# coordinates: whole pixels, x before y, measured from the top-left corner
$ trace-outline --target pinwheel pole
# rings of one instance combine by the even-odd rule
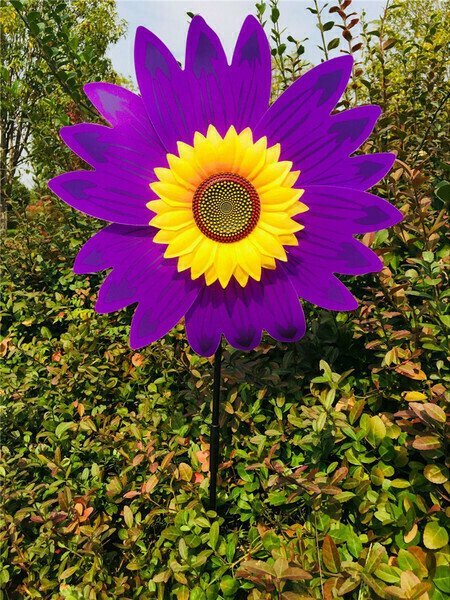
[[[212,411],[212,418],[210,432],[210,477],[209,500],[209,509],[216,511],[217,505],[217,478],[219,459],[219,443],[220,439],[219,426],[220,396],[221,372],[222,350],[222,342],[221,340],[215,353],[214,360],[214,373],[213,388]]]

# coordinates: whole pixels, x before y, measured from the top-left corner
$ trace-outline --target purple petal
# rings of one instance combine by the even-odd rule
[[[135,43],[135,65],[137,78],[143,101],[149,117],[168,152],[177,152],[176,141],[192,142],[195,129],[192,125],[192,119],[195,115],[195,111],[192,105],[192,93],[189,82],[189,77],[184,73],[171,53],[158,37],[143,27],[137,27]]]
[[[348,311],[356,309],[358,305],[357,301],[341,281],[330,272],[323,268],[323,265],[310,262],[307,258],[290,255],[288,263],[284,267],[289,275],[297,294],[302,298],[312,303],[329,310]]]
[[[355,275],[360,275],[380,271],[384,265],[377,255],[358,240],[350,237],[343,237],[336,228],[334,236],[327,231],[305,229],[298,234],[299,246],[289,248],[289,254],[306,261],[328,272]]]
[[[116,254],[114,268],[108,275],[100,288],[96,308],[98,313],[110,313],[121,309],[146,297],[148,285],[158,285],[155,274],[164,260],[160,246],[152,241],[151,236],[139,236],[139,244],[131,235],[130,245],[123,249],[123,255]],[[172,263],[172,270],[176,273],[176,265]]]
[[[147,283],[141,291],[138,305],[132,321],[130,335],[130,344],[133,349],[137,349],[149,344],[163,336],[171,330],[187,312],[195,300],[199,292],[199,283],[191,280],[187,273],[178,273],[176,269],[176,261],[164,260],[147,273],[148,277]]]
[[[384,199],[369,193],[347,188],[320,186],[307,186],[301,200],[310,208],[308,212],[299,215],[296,219],[305,226],[305,230],[318,231],[329,234],[333,236],[337,230],[340,235],[372,232],[393,226],[402,220],[403,216],[401,212]]]
[[[273,271],[265,270],[260,283],[251,279],[243,289],[233,280],[224,291],[218,284],[204,287],[197,300],[186,315],[186,329],[189,342],[197,353],[207,356],[214,354],[222,332],[233,347],[247,351],[256,347],[260,342],[263,328],[273,337],[279,341],[292,342],[301,338],[305,331],[305,321],[301,306],[287,274],[281,268]]]
[[[129,178],[140,178],[143,184],[147,185],[156,179],[153,169],[165,162],[165,154],[159,142],[156,146],[142,137],[131,136],[128,126],[119,125],[114,129],[100,125],[83,123],[76,125],[64,127],[60,130],[60,134],[65,143],[79,156],[93,167],[104,172],[111,172],[115,174],[122,172]]]
[[[379,154],[360,155],[352,157],[341,159],[333,165],[328,163],[324,169],[313,169],[301,174],[301,182],[303,186],[315,185],[339,186],[363,190],[369,189],[381,180],[390,170],[397,156],[391,153],[377,153]]]
[[[192,19],[187,36],[185,76],[190,82],[192,92],[195,97],[195,103],[197,107],[197,113],[195,121],[195,129],[204,135],[212,123],[223,137],[231,124],[235,124],[235,108],[231,84],[230,71],[224,51],[218,36],[206,23],[202,17],[196,16]]]
[[[223,293],[220,292],[221,288],[216,284],[209,286],[203,286],[197,298],[189,310],[186,315],[186,333],[189,344],[197,353],[203,356],[212,356],[216,351],[222,335],[222,323],[228,318],[225,306]]]
[[[234,124],[238,132],[248,126],[253,128],[269,107],[271,88],[271,60],[270,47],[264,30],[256,18],[250,15],[245,20],[239,35],[234,52],[231,67],[231,80],[236,103],[235,120]]]
[[[100,82],[95,82],[84,85],[84,90],[87,96],[99,112],[109,123],[115,127],[126,127],[129,135],[133,137],[142,138],[150,145],[160,148],[163,152],[163,147],[148,117],[142,98],[135,94],[119,86],[113,84]]]
[[[273,271],[266,270],[261,280],[263,288],[263,299],[264,327],[271,336],[276,339],[283,342],[292,342],[297,341],[302,338],[305,332],[306,328],[305,320],[302,307],[294,288],[291,283],[289,278],[283,268],[279,268]],[[261,290],[257,290],[257,295],[260,296]]]
[[[350,77],[353,61],[352,56],[341,56],[325,62],[309,71],[292,84],[273,104],[264,115],[258,125],[255,132],[255,138],[267,135],[270,145],[281,142],[283,151],[285,145],[290,147],[305,144],[304,135],[308,132],[312,132],[321,126],[323,119],[327,117],[338,101],[344,90]],[[287,158],[283,154],[283,159],[292,160]]]
[[[297,136],[292,136],[289,140],[280,138],[283,158],[290,160],[294,163],[294,167],[300,169],[301,173],[298,182],[299,186],[304,185],[304,180],[318,177],[332,166],[343,168],[342,161],[359,148],[364,141],[369,137],[381,112],[378,106],[372,105],[368,106],[362,106],[339,113],[325,119],[319,130],[301,136],[300,130]]]
[[[49,188],[66,203],[76,209],[89,215],[103,220],[126,225],[145,225],[150,222],[151,214],[145,203],[154,198],[146,181],[134,179],[128,179],[124,177],[114,176],[110,173],[102,173],[98,171],[78,171],[61,174],[48,182]]]
[[[150,227],[136,227],[112,224],[98,232],[85,243],[79,252],[75,260],[73,269],[75,273],[80,274],[93,273],[110,268],[122,262],[129,254],[138,255],[143,252],[147,252],[150,246],[158,251],[158,245],[154,244],[152,240],[157,230]],[[161,253],[161,247],[158,252]]]

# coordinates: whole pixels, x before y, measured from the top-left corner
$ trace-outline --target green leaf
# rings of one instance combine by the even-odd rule
[[[191,466],[185,463],[180,463],[178,466],[179,474],[181,479],[187,482],[191,481],[193,473]]]
[[[279,537],[272,531],[268,531],[263,535],[262,540],[262,542],[265,549],[269,552],[280,547],[281,543],[281,541]]]
[[[235,579],[229,575],[226,575],[222,577],[220,584],[220,588],[225,597],[235,597],[236,592],[239,590],[239,582]]]
[[[353,534],[347,541],[347,547],[350,552],[355,558],[359,558],[363,548],[362,542],[361,541],[357,535]]]
[[[218,521],[214,521],[211,527],[209,534],[209,544],[212,549],[215,550],[216,548],[219,537],[219,525]]]
[[[430,521],[425,527],[423,537],[424,544],[426,548],[434,550],[439,549],[447,545],[449,540],[447,531],[444,527],[440,526],[437,521]]]
[[[131,509],[128,505],[126,505],[123,510],[124,520],[128,528],[130,528],[133,526],[134,516],[133,518],[133,513]]]
[[[443,182],[435,189],[435,193],[437,197],[445,203],[449,203],[450,201],[450,183],[446,182]]]
[[[67,579],[70,577],[79,570],[79,565],[78,565],[67,568],[63,571],[59,576],[60,579],[65,580],[63,579]]]
[[[393,567],[386,564],[381,564],[375,571],[374,573],[376,577],[387,583],[392,583],[396,584],[400,582],[400,572]]]
[[[383,440],[386,436],[386,427],[382,419],[378,416],[371,416],[368,424],[368,428],[366,438],[370,444],[374,447],[378,447]]]
[[[61,422],[63,423],[59,423],[55,430],[55,434],[58,439],[61,439],[65,433],[69,430],[74,428],[77,425],[73,422]]]
[[[340,44],[340,40],[339,38],[335,38],[329,42],[327,46],[327,50],[331,50],[337,48]]]
[[[450,594],[450,581],[449,570],[448,566],[441,565],[436,568],[435,573],[433,577],[433,583],[441,592],[445,593]]]
[[[198,585],[191,590],[189,597],[189,600],[206,600],[206,595],[204,591]]]
[[[447,468],[443,465],[433,464],[427,464],[424,469],[424,475],[428,481],[437,484],[445,484],[448,480],[449,472]]]
[[[421,566],[419,562],[416,557],[411,554],[411,553],[404,549],[400,549],[398,555],[398,564],[401,569],[405,571],[412,571],[417,574],[421,570]]]

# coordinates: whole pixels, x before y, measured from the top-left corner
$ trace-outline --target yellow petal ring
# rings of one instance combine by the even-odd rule
[[[178,271],[189,270],[193,280],[203,275],[208,286],[217,281],[225,288],[233,276],[244,288],[250,277],[259,281],[262,268],[275,269],[277,260],[286,262],[287,258],[284,246],[298,245],[296,233],[304,227],[292,218],[309,209],[299,200],[304,190],[293,188],[300,172],[292,170],[292,162],[279,160],[280,144],[268,147],[266,136],[254,142],[252,132],[248,127],[238,134],[231,126],[223,138],[213,126],[209,126],[206,136],[196,132],[192,146],[178,142],[178,155],[167,154],[168,168],[155,168],[157,181],[149,185],[159,199],[150,201],[146,206],[156,214],[149,223],[159,230],[154,237],[155,242],[167,245],[164,257],[177,259]]]

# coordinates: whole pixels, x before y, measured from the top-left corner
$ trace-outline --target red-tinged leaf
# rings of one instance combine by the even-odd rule
[[[406,594],[400,587],[394,586],[387,586],[383,588],[384,593],[388,595],[388,597],[390,597],[401,600],[407,600],[408,596]],[[381,597],[385,597],[387,596],[383,596]]]
[[[282,578],[287,580],[296,581],[308,580],[312,579],[312,575],[306,571],[298,567],[290,567],[283,571]]]
[[[397,40],[392,38],[387,40],[382,43],[382,47],[383,51],[392,48],[397,42]]]
[[[434,421],[444,424],[446,423],[446,414],[444,410],[437,405],[432,403],[426,403],[422,405],[424,410],[429,418]]]
[[[341,563],[339,553],[337,547],[335,543],[329,535],[326,535],[323,542],[322,553],[322,557],[324,564],[329,571],[333,573],[340,573]]]
[[[141,493],[138,491],[129,491],[122,496],[127,499],[131,499],[135,497],[140,495]]]
[[[158,478],[156,475],[152,475],[142,486],[142,493],[145,493],[150,494],[153,489],[154,489],[158,482]]]
[[[415,585],[409,592],[408,599],[411,600],[429,600],[428,592],[432,591],[432,583],[422,582]]]
[[[343,580],[340,578],[331,578],[327,580],[323,586],[323,600],[334,600],[334,592]]]
[[[439,439],[435,436],[422,436],[416,437],[412,444],[415,449],[422,451],[430,451],[439,449],[441,447],[441,443]]]
[[[137,466],[144,460],[145,456],[144,454],[139,454],[135,456],[132,461],[132,466]]]
[[[239,577],[245,578],[249,575],[268,575],[275,578],[275,573],[273,568],[265,562],[258,560],[249,560],[242,563],[236,574],[238,578]]]
[[[332,484],[330,485],[335,485],[342,481],[347,476],[348,472],[348,468],[346,467],[341,467],[335,471],[330,482]]]
[[[420,367],[409,361],[396,367],[395,371],[400,374],[411,379],[421,381],[426,380],[426,375],[420,368]]]
[[[161,462],[161,469],[165,469],[172,461],[173,458],[176,452],[172,451],[165,456]]]

